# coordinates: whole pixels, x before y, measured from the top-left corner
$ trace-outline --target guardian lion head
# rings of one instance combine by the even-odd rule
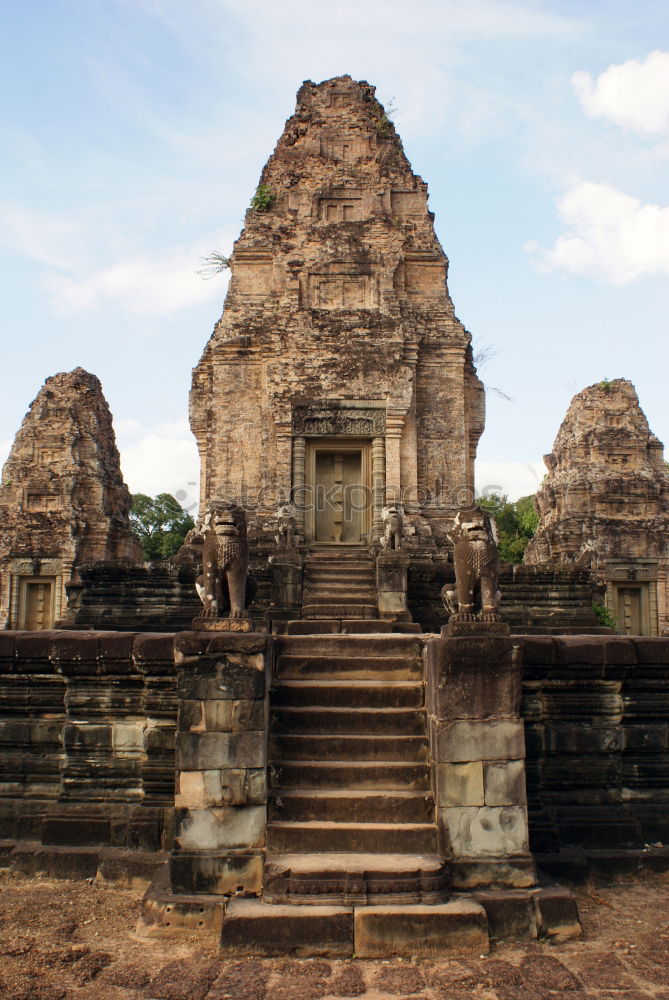
[[[447,537],[456,545],[464,543],[477,545],[496,544],[497,536],[495,523],[488,513],[479,506],[461,509],[456,516]]]

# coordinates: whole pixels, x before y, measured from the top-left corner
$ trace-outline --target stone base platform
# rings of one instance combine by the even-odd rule
[[[229,957],[246,956],[345,957],[376,958],[488,953],[493,942],[535,939],[560,942],[583,937],[575,899],[570,890],[559,886],[521,890],[504,890],[455,895],[448,900],[431,904],[392,903],[379,897],[372,905],[270,902],[266,899],[174,894],[170,889],[165,867],[146,893],[137,930],[140,935],[164,937],[183,932],[219,936],[222,954]]]
[[[222,922],[221,949],[224,955],[236,956],[241,955],[268,956],[278,955],[344,957],[374,958],[398,955],[407,957],[412,955],[433,956],[449,952],[476,954],[489,949],[486,911],[481,904],[472,899],[458,899],[439,905],[390,905],[357,907],[271,904],[255,900],[232,900]]]
[[[9,868],[30,877],[42,875],[58,879],[93,879],[125,888],[142,888],[152,885],[160,872],[167,869],[167,855],[162,852],[148,852],[119,848],[95,846],[53,846],[34,841],[18,841],[1,840],[0,845],[0,868]]]

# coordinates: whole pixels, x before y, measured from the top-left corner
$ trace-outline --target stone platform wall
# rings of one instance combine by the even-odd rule
[[[669,640],[660,638],[574,637],[520,637],[523,659],[523,715],[526,733],[528,798],[531,847],[534,852],[552,852],[573,847],[610,851],[669,843]]]
[[[45,631],[27,633],[0,631],[0,841],[36,841],[52,845],[107,845],[153,851],[172,847],[174,814],[174,753],[177,705],[174,634]],[[669,842],[669,639],[594,636],[554,637],[518,637],[524,661],[523,706],[526,733],[528,798],[531,848],[542,853],[575,847],[610,850]]]
[[[15,632],[0,632],[0,839],[36,841],[51,845],[105,845],[152,851],[170,846],[174,807],[174,751],[177,704],[173,635],[61,631]]]

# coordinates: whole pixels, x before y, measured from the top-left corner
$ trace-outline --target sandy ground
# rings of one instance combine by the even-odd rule
[[[28,878],[2,870],[0,874],[0,997],[4,1000],[323,1000],[333,998],[444,1000],[583,1000],[590,997],[602,1000],[669,1000],[669,876],[613,886],[576,890],[586,939],[556,946],[537,943],[498,945],[489,956],[470,959],[367,961],[266,959],[218,960],[214,942],[185,936],[168,939],[144,939],[134,933],[143,892],[90,883]]]

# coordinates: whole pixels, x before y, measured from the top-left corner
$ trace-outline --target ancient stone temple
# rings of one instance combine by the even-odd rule
[[[85,563],[142,559],[141,548],[129,528],[130,495],[122,477],[111,416],[98,378],[80,368],[48,378],[32,404],[16,437],[4,469],[0,491],[0,621],[5,628],[48,629],[65,613],[67,588],[77,584],[79,567]]]
[[[664,461],[662,444],[650,430],[632,383],[622,378],[589,386],[573,398],[550,454],[544,457],[549,472],[536,498],[540,519],[539,527],[524,556],[527,564],[590,564],[606,583],[606,603],[617,620],[618,630],[633,635],[655,635],[669,625],[669,596],[667,592],[667,568],[669,564],[669,480]]]
[[[455,315],[446,284],[447,260],[436,236],[427,202],[427,185],[413,173],[396,132],[368,84],[342,76],[317,85],[307,81],[298,92],[297,106],[261,176],[260,185],[230,260],[232,275],[223,313],[193,375],[189,415],[201,457],[201,504],[216,495],[231,496],[252,512],[251,541],[262,536],[280,504],[291,498],[297,505],[298,527],[308,543],[343,547],[368,544],[381,535],[383,504],[402,499],[410,540],[429,549],[443,544],[443,528],[473,484],[473,463],[484,420],[484,393],[472,362],[470,336]]]

